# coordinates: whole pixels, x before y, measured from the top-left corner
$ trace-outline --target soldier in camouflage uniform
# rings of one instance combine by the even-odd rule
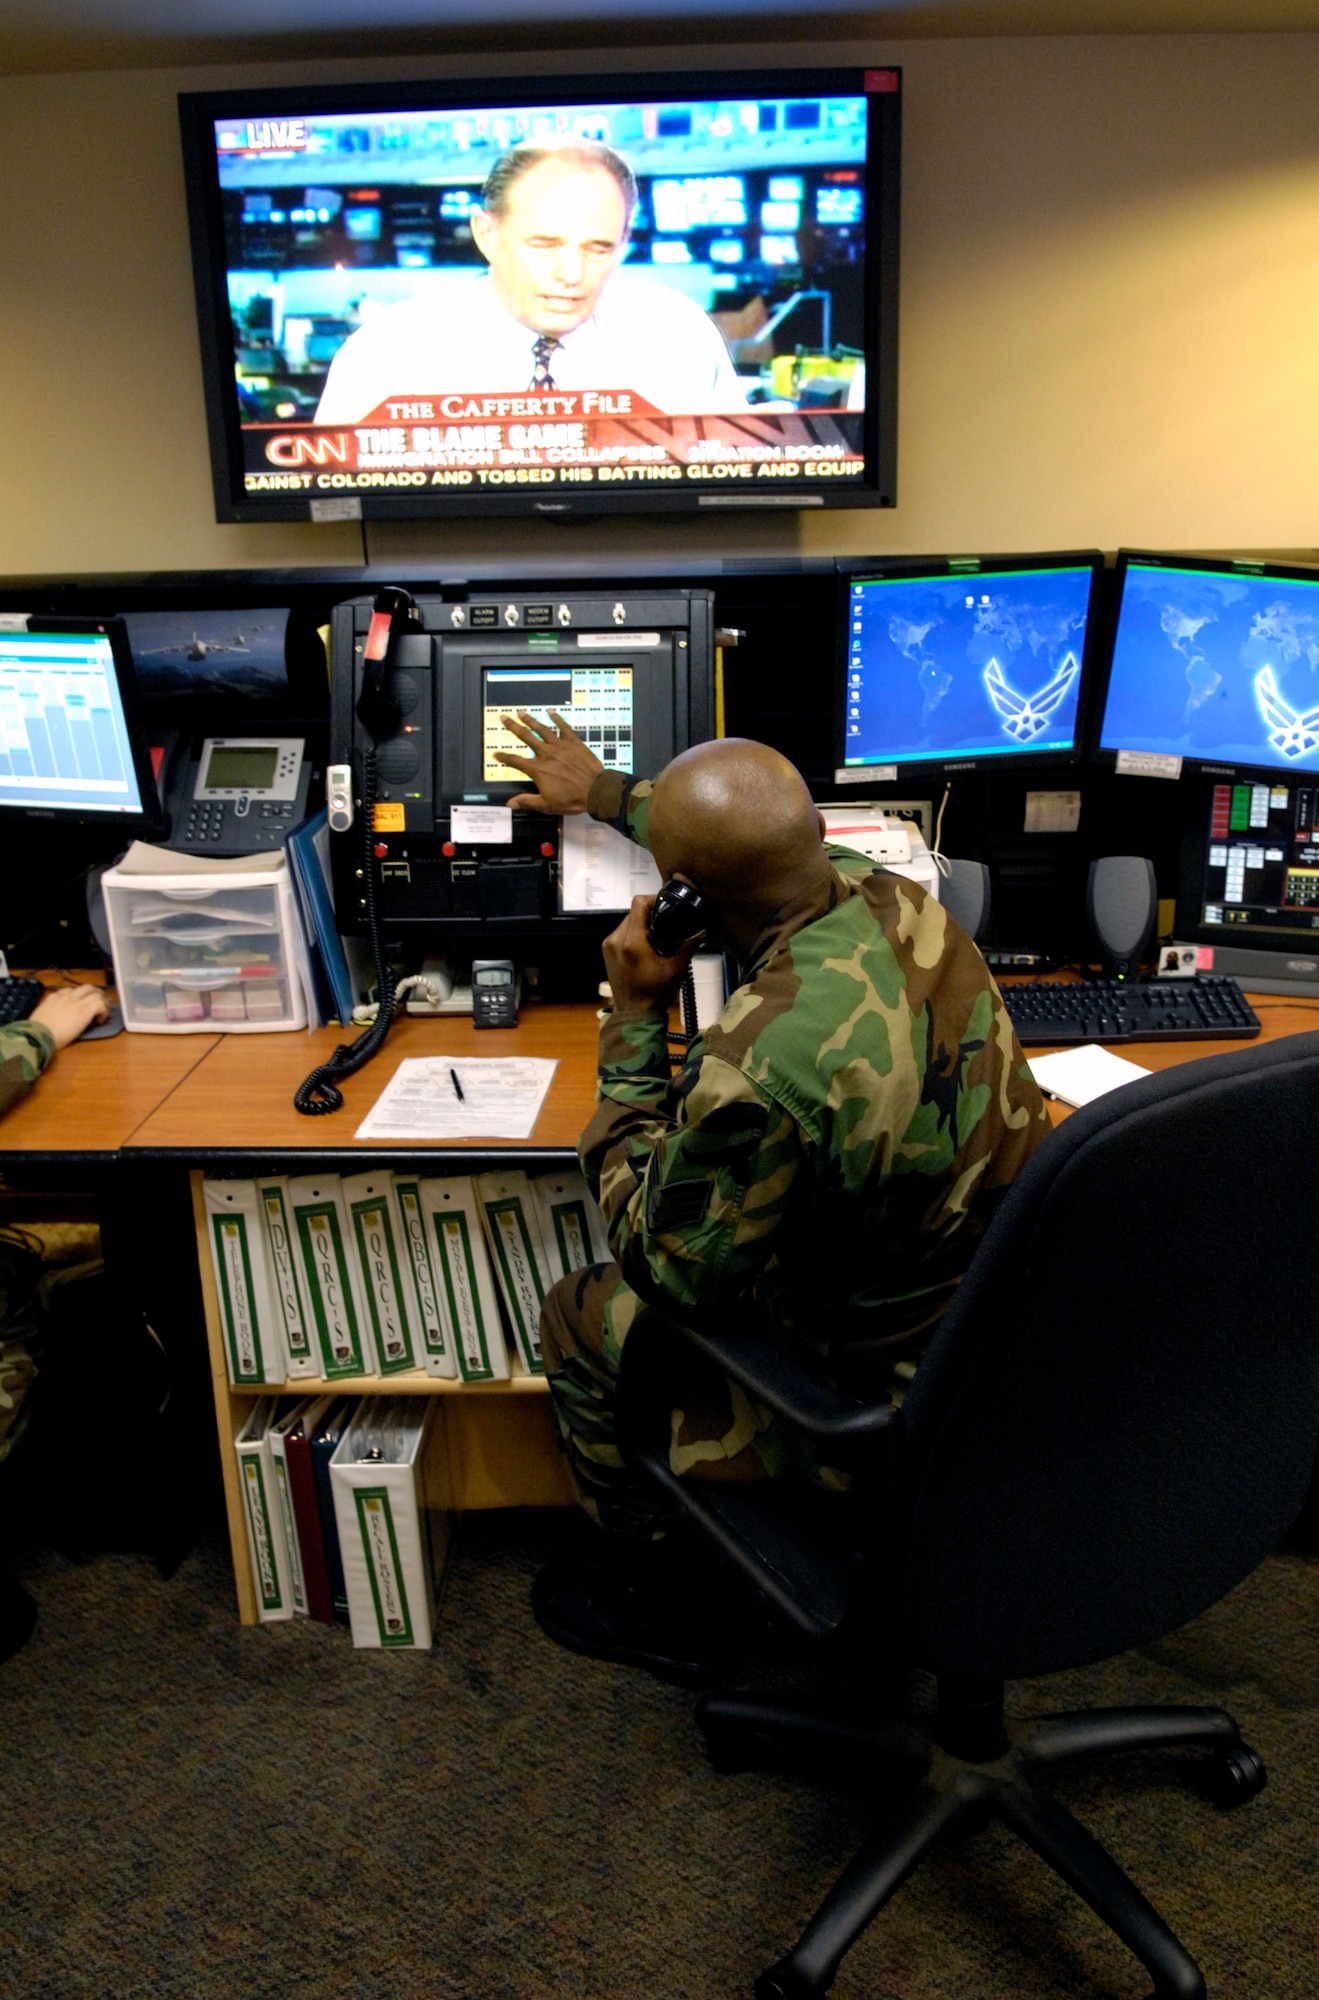
[[[58,1051],[109,1010],[103,993],[87,985],[57,988],[43,998],[28,1019],[0,1028],[0,1115],[24,1097]],[[31,1352],[33,1303],[23,1286],[15,1287],[11,1270],[0,1271],[0,1460],[13,1442],[24,1398],[36,1371]],[[0,1573],[0,1662],[21,1648],[34,1628],[37,1612],[32,1596],[14,1580]]]
[[[616,1002],[601,1031],[598,1107],[578,1149],[618,1261],[561,1280],[545,1301],[541,1335],[563,1441],[584,1503],[611,1532],[650,1537],[663,1522],[651,1488],[622,1465],[613,1431],[613,1393],[621,1344],[647,1302],[688,1323],[726,1326],[731,1314],[820,1361],[838,1381],[868,1395],[891,1393],[927,1343],[1003,1193],[1049,1127],[1043,1104],[983,958],[935,898],[856,853],[823,847],[818,815],[795,768],[765,746],[724,740],[684,753],[652,784],[591,771],[586,807],[653,849],[662,877],[688,879],[705,894],[742,966],[743,981],[670,1079],[666,1013],[691,952],[659,960],[646,939],[644,898],[604,946]],[[845,1479],[723,1376],[706,1369],[671,1416],[671,1463],[678,1474],[739,1480],[799,1472],[825,1487]],[[563,797],[552,767],[573,757],[567,737],[522,719],[538,790],[524,805]]]

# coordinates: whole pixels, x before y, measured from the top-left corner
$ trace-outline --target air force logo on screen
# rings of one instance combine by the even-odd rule
[[[1293,709],[1278,690],[1272,666],[1266,666],[1255,676],[1254,689],[1260,713],[1269,728],[1269,742],[1284,758],[1295,759],[1319,751],[1319,704],[1303,712]]]
[[[991,705],[1001,720],[1001,730],[1019,744],[1025,744],[1037,737],[1065,700],[1080,671],[1079,662],[1074,652],[1069,651],[1047,683],[1033,694],[1021,694],[1009,684],[996,658],[991,659],[982,671],[982,679]]]

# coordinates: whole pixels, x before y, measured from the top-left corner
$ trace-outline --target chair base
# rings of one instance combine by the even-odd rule
[[[1077,1892],[1144,1965],[1153,1982],[1152,2000],[1205,2000],[1204,1976],[1185,1948],[1109,1853],[1042,1785],[1039,1773],[1077,1759],[1141,1750],[1188,1747],[1205,1752],[1212,1791],[1222,1805],[1242,1804],[1263,1788],[1268,1774],[1227,1713],[1217,1709],[1141,1708],[1084,1711],[1014,1723],[1003,1720],[1001,1683],[940,1683],[940,1710],[930,1733],[901,1723],[850,1723],[780,1698],[724,1693],[707,1696],[696,1711],[712,1762],[722,1771],[773,1763],[810,1764],[818,1771],[872,1769],[890,1781],[901,1771],[908,1781],[898,1804],[873,1829],[807,1925],[794,1949],[756,1980],[755,2000],[818,2000],[829,1991],[845,1953],[938,1840],[954,1828],[1000,1820],[1025,1841]]]

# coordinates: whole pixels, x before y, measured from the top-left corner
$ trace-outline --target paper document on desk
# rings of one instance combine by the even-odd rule
[[[355,1134],[356,1138],[395,1141],[465,1138],[529,1139],[558,1065],[553,1058],[467,1058],[441,1055],[405,1059]]]
[[[580,815],[563,818],[560,864],[560,897],[563,912],[628,910],[635,895],[657,893],[661,885],[658,869],[648,851],[602,822]]]
[[[1113,1054],[1099,1044],[1086,1044],[1029,1060],[1028,1067],[1042,1090],[1074,1107],[1082,1106],[1114,1089],[1133,1082],[1151,1073],[1146,1068]]]

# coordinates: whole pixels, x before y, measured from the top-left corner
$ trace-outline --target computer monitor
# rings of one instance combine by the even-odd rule
[[[1272,779],[1204,783],[1184,822],[1175,932],[1180,943],[1213,947],[1212,970],[1228,972],[1263,990],[1319,992],[1319,779]]]
[[[1072,763],[1080,755],[1095,595],[1103,560],[1098,551],[995,558],[938,558],[878,567],[843,578],[835,712],[838,783],[889,782],[919,766],[951,775],[981,769]]]
[[[127,834],[160,831],[160,811],[146,746],[136,719],[136,697],[131,654],[122,621],[32,616],[0,630],[0,813],[71,824],[113,825]]]
[[[1184,769],[1226,779],[1319,772],[1319,572],[1259,563],[1200,561],[1176,556],[1123,552],[1116,571],[1117,612],[1100,711],[1096,753],[1121,771],[1178,776]]]

